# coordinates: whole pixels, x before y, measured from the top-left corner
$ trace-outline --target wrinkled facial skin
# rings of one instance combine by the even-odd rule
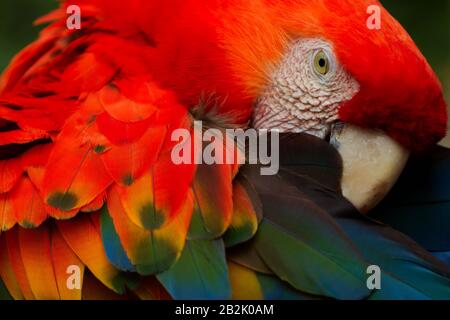
[[[261,129],[277,129],[283,132],[305,132],[323,139],[329,134],[332,123],[338,120],[338,110],[340,105],[352,99],[359,90],[359,84],[345,70],[337,60],[329,43],[320,39],[302,39],[294,42],[270,77],[269,84],[255,104],[255,108],[252,126]],[[316,61],[317,53],[327,58],[328,62],[327,72],[324,74],[318,71]]]

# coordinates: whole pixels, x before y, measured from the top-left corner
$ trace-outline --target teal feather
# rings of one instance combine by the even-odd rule
[[[113,221],[109,214],[106,206],[104,206],[100,217],[101,229],[101,233],[103,245],[105,249],[106,254],[111,263],[120,270],[125,271],[136,272],[136,270],[127,256],[125,251],[121,244],[120,239],[116,231],[114,226]]]
[[[13,300],[13,299],[9,293],[1,278],[0,279],[0,300],[4,301],[5,300]]]
[[[187,238],[190,240],[211,240],[215,238],[217,237],[214,235],[206,229],[203,217],[202,216],[200,210],[196,207],[193,212]]]
[[[380,267],[382,272],[382,289],[375,292],[372,298],[381,299],[414,299],[418,300],[429,299],[450,299],[450,270],[443,266],[427,252],[407,237],[386,226],[373,223],[369,220],[344,218],[339,220],[341,225],[370,262]]]
[[[317,297],[303,293],[293,288],[286,283],[275,277],[258,273],[256,276],[258,280],[265,300],[316,300],[321,298]]]
[[[403,234],[383,224],[372,220],[360,214],[342,195],[339,189],[342,168],[337,156],[331,156],[336,152],[325,142],[318,139],[313,143],[314,138],[301,135],[288,135],[288,148],[283,147],[283,137],[281,141],[281,163],[280,172],[277,177],[259,176],[259,166],[245,166],[241,172],[256,188],[263,204],[264,219],[260,229],[254,240],[247,244],[246,252],[253,252],[247,248],[252,245],[260,257],[277,276],[291,284],[299,290],[335,298],[362,298],[367,287],[366,281],[369,275],[365,274],[363,282],[362,269],[370,264],[381,266],[382,274],[382,290],[374,290],[370,295],[370,299],[450,299],[450,269],[443,263],[434,257],[418,244]],[[319,158],[315,160],[308,156],[307,162],[303,159],[305,142],[316,150],[331,149],[325,152],[312,152]],[[322,154],[328,154],[328,159],[334,159],[334,163],[320,158]],[[331,170],[335,170],[334,174],[329,174],[326,180],[322,176]],[[346,274],[339,271],[337,266],[344,266]],[[446,196],[443,190],[438,196]],[[347,275],[354,275],[353,279]]]
[[[335,225],[322,221],[320,226],[312,221],[312,216],[306,217],[302,214],[293,214],[287,215],[285,209],[294,203],[285,198],[286,208],[278,202],[278,211],[273,211],[273,216],[265,217],[255,238],[255,245],[258,253],[269,267],[282,279],[286,281],[299,290],[316,295],[330,296],[338,298],[360,299],[368,296],[370,292],[364,285],[366,281],[365,271],[368,265],[363,259],[361,255]],[[267,196],[267,200],[273,202],[271,198]],[[319,215],[316,220],[323,219]]]
[[[362,215],[346,200],[337,192],[324,186],[310,177],[299,174],[291,168],[283,168],[280,174],[284,181],[288,181],[299,189],[312,201],[331,217],[342,229],[368,261],[372,264],[380,266],[384,274],[384,286],[383,290],[375,292],[372,298],[385,299],[407,298],[412,299],[435,299],[448,298],[450,293],[450,270],[431,255],[426,250],[403,234],[383,224],[377,223]]]
[[[259,273],[271,275],[273,272],[267,265],[259,255],[252,241],[250,241],[228,249],[227,250],[227,259],[228,259],[240,265],[248,268]]]
[[[228,275],[228,269],[225,257],[225,248],[222,240],[215,240],[211,241],[201,240],[189,240],[186,244],[182,254],[178,261],[167,271],[158,275],[158,279],[174,299],[183,300],[205,299],[210,300],[229,299],[231,296],[231,290]]]
[[[254,184],[262,202],[264,217],[252,244],[266,265],[279,277],[288,282],[297,289],[310,294],[328,296],[339,298],[361,299],[369,296],[371,292],[366,286],[366,271],[368,264],[349,239],[331,217],[299,190],[278,176],[259,176],[259,169],[248,167],[243,169],[241,174]]]
[[[450,268],[450,251],[448,252],[432,252],[433,257],[434,256],[445,264]]]

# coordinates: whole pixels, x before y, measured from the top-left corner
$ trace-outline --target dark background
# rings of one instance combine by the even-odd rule
[[[450,101],[450,0],[385,0],[381,2],[402,24],[410,33],[419,47],[427,58],[441,80],[446,93],[447,101]],[[57,7],[57,0],[0,0],[0,71],[6,67],[10,59],[23,47],[37,37],[40,28],[32,26],[32,22],[38,17]],[[445,143],[450,146],[450,136]]]

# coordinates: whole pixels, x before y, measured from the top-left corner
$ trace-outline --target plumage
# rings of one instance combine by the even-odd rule
[[[44,204],[36,188],[28,178],[29,177],[22,177],[11,192],[9,196],[16,220],[19,225],[25,228],[34,228],[40,226],[47,217],[47,213],[45,209]]]
[[[374,264],[377,263],[384,272],[384,290],[374,292],[371,298],[378,299],[413,299],[417,300],[430,299],[447,299],[450,293],[448,289],[450,285],[449,272],[448,268],[435,259],[427,252],[411,240],[399,233],[384,226],[377,226],[372,223],[367,222],[367,225],[359,221],[357,222],[345,219],[341,224],[348,234],[354,239],[355,243],[369,261]],[[377,248],[385,248],[382,250]]]
[[[99,90],[105,86],[113,77],[117,70],[107,62],[102,60],[97,55],[88,52],[79,56],[64,72],[61,77],[63,83],[69,83],[72,85],[64,87],[64,94],[68,96],[75,94],[76,95],[80,92],[86,92]]]
[[[110,116],[107,112],[103,112],[98,115],[95,120],[96,127],[99,133],[106,139],[106,143],[112,144],[118,146],[122,146],[135,143],[140,140],[147,130],[152,123],[149,119],[141,121],[129,123],[118,120]],[[99,103],[99,102],[94,99],[95,103]],[[107,147],[108,145],[104,146]]]
[[[59,295],[62,300],[77,300],[81,299],[81,289],[72,289],[67,286],[68,276],[68,268],[71,266],[77,266],[80,271],[80,280],[84,280],[84,274],[85,266],[78,257],[72,250],[64,239],[60,232],[57,228],[53,227],[50,231],[51,235],[51,259],[52,263]]]
[[[304,300],[319,299],[319,297],[314,297],[297,291],[275,277],[259,273],[235,263],[229,262],[228,267],[230,279],[230,283],[232,287],[232,300],[239,300]]]
[[[19,231],[17,227],[8,232],[3,239],[3,236],[1,240],[5,242],[5,250],[8,254],[7,255],[10,265],[17,283],[23,296],[27,300],[35,300],[35,297],[32,291],[29,280],[28,280],[24,264],[20,247],[19,236]]]
[[[46,170],[42,186],[42,190],[47,204],[64,212],[69,212],[74,209],[78,209],[90,203],[108,187],[112,180],[105,170],[99,156],[92,150],[90,146],[75,146],[69,149],[67,145],[62,145],[59,149],[57,144],[49,159]],[[58,179],[53,179],[54,175],[58,176]],[[56,217],[60,219],[65,217]]]
[[[232,220],[230,226],[224,236],[224,241],[228,248],[230,247],[249,240],[256,234],[261,217],[260,213],[257,212],[258,208],[254,209],[258,204],[253,204],[245,188],[237,180],[233,187],[233,207]]]
[[[140,280],[138,288],[133,291],[140,299],[145,300],[172,300],[172,297],[167,292],[158,280],[154,277],[145,277]]]
[[[136,270],[129,259],[121,243],[121,240],[118,235],[114,228],[114,225],[111,216],[110,216],[107,208],[103,208],[100,219],[101,227],[101,232],[103,244],[107,256],[109,260],[116,267],[121,270],[128,271],[136,271]]]
[[[2,280],[0,280],[0,300],[4,301],[9,300],[13,300],[13,299],[10,295]]]
[[[261,274],[272,275],[274,273],[264,261],[258,253],[255,246],[249,241],[233,247],[227,250],[227,256],[228,260],[244,267],[252,270]]]
[[[8,160],[0,161],[0,170],[1,176],[0,189],[1,193],[5,193],[11,190],[20,177],[22,173],[23,168],[21,167],[19,162],[15,161]]]
[[[46,161],[51,147],[47,144],[41,144],[37,143],[33,148],[27,148],[27,146],[15,145],[17,149],[10,148],[10,155],[3,149],[2,156],[6,159],[0,162],[0,172],[1,176],[0,189],[0,193],[4,194],[12,190],[24,172],[31,168],[42,167]],[[15,155],[16,159],[12,159]]]
[[[83,282],[83,286],[82,299],[85,300],[129,300],[129,297],[126,295],[121,295],[116,293],[112,291],[96,278],[92,273],[86,272]]]
[[[327,217],[305,199],[297,200],[293,195],[274,197],[267,194],[261,194],[265,199],[264,217],[254,241],[258,253],[269,267],[280,277],[298,289],[311,294],[338,297],[343,297],[359,299],[367,297],[369,293],[365,285],[365,271],[368,265],[362,258],[360,253],[354,249],[350,241],[334,223],[326,221]],[[294,208],[299,212],[312,213],[310,217],[301,215],[295,216],[295,214],[287,215],[289,208]],[[305,274],[297,272],[297,270],[309,270]]]
[[[156,162],[161,149],[166,137],[166,131],[165,127],[157,127],[148,129],[140,139],[134,143],[128,143],[122,146],[113,146],[108,150],[101,154],[101,158],[106,169],[115,182],[124,186],[128,186],[130,185],[144,174]]]
[[[0,89],[3,91],[11,90],[24,75],[39,59],[41,57],[52,48],[56,41],[59,36],[55,34],[51,36],[47,33],[44,37],[31,44],[15,57],[12,61],[11,66],[5,73],[2,77]]]
[[[450,251],[450,239],[448,232],[450,225],[450,155],[449,149],[437,146],[425,153],[418,155],[411,159],[395,187],[390,194],[370,216],[379,220],[408,235],[428,250],[435,252],[445,252]]]
[[[438,259],[444,263],[448,266],[450,266],[450,252],[432,252],[433,255]]]
[[[4,284],[8,291],[11,296],[16,300],[23,300],[24,296],[22,292],[19,284],[16,278],[11,264],[9,258],[8,247],[4,235],[0,237],[1,242],[0,243],[0,275]]]
[[[138,79],[138,82],[134,79],[126,79],[119,82],[104,87],[99,93],[100,103],[108,114],[115,119],[127,123],[133,123],[145,120],[155,113],[157,109],[156,104],[160,103],[161,99],[164,99],[164,94],[168,94],[163,90],[159,89],[147,82],[143,81],[145,79]]]
[[[312,259],[292,258],[297,255],[307,254],[301,248],[302,244],[313,248],[321,242],[320,230],[328,226],[339,231],[332,238],[322,237],[332,240],[332,244],[323,243],[319,247],[326,250],[325,257],[334,248],[338,248],[337,239],[348,243],[349,248],[344,249],[345,253],[353,255],[344,259],[335,272],[343,270],[359,270],[360,274],[359,282],[340,283],[335,293],[324,294],[328,296],[337,297],[342,293],[348,298],[360,291],[366,298],[377,299],[444,299],[449,297],[449,269],[416,243],[402,234],[384,225],[373,221],[357,212],[350,203],[331,187],[337,184],[329,178],[329,186],[316,179],[321,176],[320,171],[340,168],[338,157],[327,157],[328,166],[319,166],[309,174],[305,167],[324,162],[319,158],[306,160],[311,154],[300,152],[306,141],[318,148],[327,148],[327,144],[311,137],[290,135],[282,138],[282,145],[290,148],[281,147],[281,169],[278,177],[259,176],[257,169],[250,166],[240,171],[255,187],[262,200],[264,218],[254,239],[230,251],[230,258],[239,264],[262,273],[274,273],[302,291],[317,295],[313,290],[333,289],[332,283],[325,286],[313,282],[299,281],[300,274],[294,270],[307,270],[306,266],[299,267],[297,263],[312,263],[315,272],[308,273],[309,278],[312,274],[319,275],[321,263]],[[379,265],[384,272],[384,289],[371,293],[366,286],[366,268],[372,264]],[[308,227],[308,223],[313,223],[314,219],[320,219],[319,227]],[[332,259],[346,256],[341,253],[331,255]],[[328,269],[334,264],[329,262],[322,265]],[[314,212],[311,219],[307,217],[308,212]],[[288,205],[293,200],[297,201],[297,205]],[[297,250],[290,250],[291,245],[296,245]],[[358,259],[349,265],[345,265],[353,259]],[[345,281],[345,277],[339,276],[338,280]],[[340,174],[334,174],[335,179],[339,179]],[[318,280],[327,281],[323,275]],[[312,238],[308,241],[308,235],[312,232]],[[306,228],[303,232],[295,228]],[[351,291],[344,293],[345,287]],[[336,163],[329,161],[334,158]],[[334,271],[328,270],[326,274]]]
[[[231,223],[233,212],[232,183],[232,169],[230,165],[198,165],[193,185],[193,191],[196,202],[195,213],[198,217],[207,237],[214,238],[220,237],[227,230]],[[212,182],[214,188],[209,187]]]
[[[38,300],[59,300],[60,298],[52,262],[51,242],[50,233],[46,227],[40,227],[42,228],[32,230],[20,229],[18,231],[18,237],[20,248],[20,252],[27,279],[34,297]]]
[[[6,194],[1,194],[0,197],[0,223],[1,221],[0,227],[2,231],[5,231],[10,229],[15,225],[17,220],[16,219],[14,214],[14,210],[10,199],[9,196],[5,195]]]
[[[96,212],[102,209],[105,203],[106,193],[106,192],[101,194],[90,203],[89,203],[85,206],[80,208],[80,211],[83,212],[87,213]]]
[[[211,299],[216,300],[231,298],[231,290],[228,278],[228,270],[225,255],[225,248],[222,240],[215,240],[211,241],[205,240],[191,240],[187,242],[182,254],[178,261],[168,270],[158,275],[158,279],[174,299],[188,300],[203,299]]]
[[[101,238],[100,231],[96,229],[89,216],[83,215],[69,221],[59,221],[57,224],[58,229],[64,239],[73,251],[83,263],[106,287],[118,293],[124,294],[127,280],[124,275],[111,264],[108,259],[104,250]],[[92,219],[98,219],[98,216]]]
[[[283,134],[280,143],[280,170],[276,176],[261,176],[259,165],[198,163],[202,154],[220,146],[216,159],[225,160],[225,140],[215,136],[211,144],[193,139],[211,128],[222,134],[226,129],[252,127],[252,113],[293,40],[306,38],[327,40],[341,65],[358,84],[357,94],[340,105],[336,117],[351,124],[383,130],[409,151],[422,150],[435,144],[445,133],[445,103],[438,80],[415,45],[399,24],[382,9],[384,29],[368,33],[365,0],[285,1],[128,0],[78,0],[83,15],[81,32],[66,29],[66,0],[59,9],[39,20],[48,25],[37,40],[16,56],[0,80],[0,298],[29,299],[377,299],[450,299],[450,271],[443,261],[448,261],[448,150],[437,148],[417,163],[414,156],[391,196],[369,217],[361,215],[341,194],[343,163],[339,153],[325,141],[305,134]],[[185,143],[193,147],[188,164],[175,164],[171,154],[178,142],[172,139],[178,128],[192,135]],[[377,292],[366,287],[368,265],[379,264],[383,271],[383,290]],[[82,288],[78,290],[67,289],[67,266],[79,266]],[[194,125],[200,119],[207,128],[201,133]],[[414,238],[408,237],[373,218],[377,218]]]
[[[167,226],[157,229],[147,229],[140,227],[132,222],[128,217],[120,201],[120,196],[117,190],[111,189],[108,198],[108,210],[113,222],[119,238],[128,257],[138,273],[145,275],[156,274],[166,270],[179,258],[184,247],[185,242],[190,220],[192,214],[193,202],[192,196],[188,196],[181,208],[172,221]]]
[[[168,225],[176,216],[188,196],[189,187],[195,173],[195,165],[174,165],[167,154],[160,157],[159,161],[152,166],[134,183],[130,186],[117,189],[119,193],[123,207],[130,220],[139,227],[145,229],[158,229]]]

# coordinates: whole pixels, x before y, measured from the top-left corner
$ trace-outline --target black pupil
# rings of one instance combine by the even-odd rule
[[[319,60],[319,66],[322,68],[326,66],[326,62],[325,59],[321,58]]]

